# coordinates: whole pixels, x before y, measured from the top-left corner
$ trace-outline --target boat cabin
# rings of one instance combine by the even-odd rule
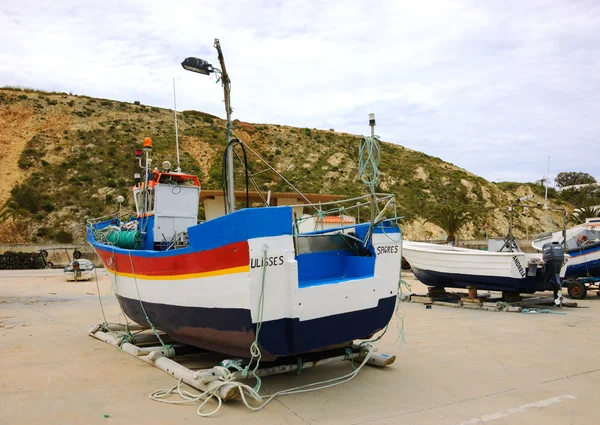
[[[198,177],[183,173],[160,171],[154,168],[147,182],[139,181],[133,189],[137,216],[144,225],[142,231],[147,232],[143,249],[157,249],[162,250],[164,245],[168,246],[184,242],[188,227],[198,224],[198,205],[200,193],[200,183]]]

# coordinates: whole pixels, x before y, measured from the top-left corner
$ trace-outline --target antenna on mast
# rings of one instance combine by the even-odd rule
[[[547,209],[547,205],[548,189],[548,184],[550,165],[550,156],[548,156],[548,162],[547,173],[544,180],[545,180],[545,192],[544,209]]]
[[[174,170],[179,173],[181,172],[180,161],[179,145],[178,136],[177,110],[176,103],[176,101],[175,78],[173,78],[173,85],[174,107],[174,116],[175,126],[176,146],[177,164],[177,168]]]

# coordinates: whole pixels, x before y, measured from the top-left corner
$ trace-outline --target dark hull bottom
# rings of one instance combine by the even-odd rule
[[[277,358],[326,349],[348,343],[356,339],[369,338],[387,325],[395,309],[396,296],[379,300],[378,306],[374,308],[340,314],[304,321],[288,318],[263,322],[259,337],[259,342],[263,360],[271,361]],[[255,326],[252,322],[249,310],[191,307],[186,307],[144,302],[144,308],[154,326],[165,332],[175,341],[237,357],[249,358],[249,348],[255,337]],[[126,315],[139,324],[146,325],[147,323],[139,301],[119,296],[117,297]]]
[[[544,282],[543,278],[538,272],[538,277],[527,276],[522,279],[518,279],[503,277],[498,277],[444,273],[434,271],[415,269],[414,267],[412,270],[418,280],[426,285],[431,286],[459,288],[473,287],[479,289],[507,292],[528,293],[533,293],[539,291],[551,290],[553,288]]]
[[[568,266],[565,274],[565,278],[571,278],[587,276],[600,277],[600,259],[581,264],[570,266]]]

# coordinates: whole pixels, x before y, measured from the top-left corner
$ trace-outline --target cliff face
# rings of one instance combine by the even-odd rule
[[[4,222],[0,237],[6,239],[17,231],[21,240],[46,241],[83,241],[86,217],[97,217],[115,211],[117,195],[126,197],[125,207],[133,207],[133,202],[129,191],[137,165],[133,154],[145,136],[154,140],[153,160],[156,165],[167,159],[175,163],[175,138],[172,111],[143,105],[58,93],[48,93],[26,90],[0,89],[0,200],[3,217],[14,217]],[[483,238],[486,229],[490,236],[504,236],[508,228],[508,205],[519,197],[534,194],[536,202],[543,202],[543,188],[526,184],[496,185],[442,160],[398,145],[381,142],[380,191],[395,193],[406,237],[416,239],[445,238],[442,229],[425,222],[437,205],[452,204],[471,212],[474,218],[458,236],[462,238]],[[366,187],[358,180],[357,164],[360,136],[329,131],[278,125],[245,123],[235,120],[234,134],[246,142],[302,191],[355,196],[366,193]],[[222,154],[225,147],[225,122],[218,118],[195,110],[178,113],[182,169],[200,176],[203,188],[220,188]],[[515,234],[519,237],[556,228],[563,222],[560,214],[531,209],[515,218]],[[266,173],[256,177],[262,190],[286,191],[286,185]],[[261,171],[260,165],[252,159],[249,166],[255,171]],[[237,179],[240,189],[243,181],[241,171]],[[16,224],[19,230],[5,229]]]

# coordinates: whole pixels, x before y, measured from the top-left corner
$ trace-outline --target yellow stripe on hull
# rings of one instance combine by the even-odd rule
[[[151,275],[137,274],[120,272],[116,272],[117,276],[129,277],[144,280],[178,280],[216,276],[240,273],[249,272],[250,268],[249,264],[244,266],[242,266],[212,271],[199,273],[172,275],[157,276]],[[111,269],[106,269],[111,273],[115,274],[115,271]]]

